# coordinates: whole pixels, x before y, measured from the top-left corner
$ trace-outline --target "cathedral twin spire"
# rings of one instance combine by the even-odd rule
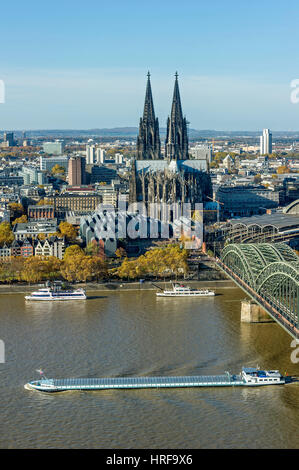
[[[152,95],[150,79],[150,74],[148,71],[148,78],[147,83],[143,117],[140,120],[139,131],[139,135],[137,139],[137,160],[144,160],[151,159],[155,160],[160,158],[160,148],[159,125],[158,118],[155,118],[154,108]]]
[[[175,82],[172,105],[171,114],[167,121],[167,128],[165,146],[165,158],[169,160],[181,160],[188,159],[188,146],[187,123],[186,118],[183,117],[178,82],[178,75],[176,72],[175,77]],[[155,116],[150,79],[150,75],[148,72],[143,118],[140,119],[139,132],[137,140],[137,160],[157,159],[161,159],[159,128],[158,120]]]

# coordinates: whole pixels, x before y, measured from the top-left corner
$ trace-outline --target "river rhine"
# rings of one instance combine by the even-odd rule
[[[182,375],[217,374],[226,371],[238,373],[243,365],[276,368],[285,373],[299,375],[299,365],[291,362],[291,337],[274,323],[262,324],[240,324],[240,300],[245,297],[243,292],[235,288],[217,289],[217,297],[202,299],[157,299],[154,291],[92,292],[89,300],[74,302],[24,302],[24,294],[0,294],[0,337],[6,344],[6,362],[0,365],[0,448],[61,448],[144,449],[253,448],[299,448],[299,384],[253,388],[118,390],[83,392],[78,391],[48,394],[24,389],[24,383],[39,377],[35,370],[41,367],[49,378],[154,375]]]

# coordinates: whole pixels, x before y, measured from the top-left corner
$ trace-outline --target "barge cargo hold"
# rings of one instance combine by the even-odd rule
[[[256,386],[275,385],[284,384],[290,381],[291,377],[284,377],[277,371],[261,371],[255,368],[245,368],[244,366],[240,375],[232,375],[228,372],[222,375],[194,376],[134,377],[102,378],[84,378],[52,379],[42,378],[36,381],[32,381],[26,384],[24,388],[48,392],[53,392],[77,390],[94,390],[117,389],[139,389],[162,388],[211,387]]]

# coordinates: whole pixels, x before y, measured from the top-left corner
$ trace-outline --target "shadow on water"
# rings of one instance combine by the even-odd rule
[[[90,295],[92,296],[88,295],[87,298],[87,300],[102,299],[107,298],[107,296],[103,296],[102,294],[102,296]]]

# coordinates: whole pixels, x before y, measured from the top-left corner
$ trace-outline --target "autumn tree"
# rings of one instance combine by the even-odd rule
[[[262,180],[261,174],[256,174],[253,179],[253,180],[255,184],[260,184],[261,182],[261,178]]]
[[[43,260],[45,265],[44,269],[46,274],[46,279],[49,280],[54,280],[60,277],[61,277],[60,270],[62,264],[61,260],[53,256],[49,256]]]
[[[13,220],[18,217],[21,217],[25,212],[24,207],[19,203],[9,203],[8,206],[9,209],[11,214],[11,220]]]
[[[15,219],[12,223],[13,226],[17,224],[18,223],[26,223],[28,221],[27,217],[28,216],[24,214],[23,216],[22,214],[22,216]]]
[[[121,258],[119,259],[126,257],[127,255],[126,250],[122,247],[120,247],[116,249],[115,253],[116,257]]]
[[[61,235],[66,237],[68,241],[73,240],[75,240],[77,237],[77,229],[71,224],[65,221],[66,222],[61,222],[59,225],[59,230]]]
[[[8,261],[4,261],[0,262],[0,281],[3,282],[8,282],[8,283],[21,280],[21,275],[23,268],[24,262],[24,258],[20,257],[13,257]]]
[[[72,245],[68,247],[67,247],[64,254],[64,259],[67,259],[68,257],[72,257],[76,255],[84,256],[84,251],[77,245]]]
[[[85,252],[87,255],[94,256],[103,257],[103,250],[99,244],[94,240],[93,240],[86,246],[85,251]]]
[[[116,271],[117,275],[122,278],[129,278],[134,279],[139,277],[148,275],[149,276],[162,277],[174,275],[179,275],[187,273],[188,269],[187,258],[188,258],[188,254],[187,250],[181,248],[177,245],[168,245],[167,247],[155,248],[147,251],[145,255],[142,255],[135,260],[129,260],[125,258],[120,267]]]
[[[51,170],[52,175],[63,176],[65,175],[65,168],[62,166],[58,164],[57,164],[53,166]]]
[[[76,255],[65,258],[61,267],[61,274],[65,280],[66,279],[69,282],[73,282],[77,280],[78,280],[77,277],[78,263],[80,264],[82,260],[81,256]]]
[[[39,282],[44,278],[45,272],[45,266],[42,258],[38,256],[31,256],[27,258],[26,258],[24,262],[24,265],[21,274],[22,281],[23,280],[29,283],[35,283]]]
[[[2,222],[0,225],[0,244],[2,247],[4,243],[8,244],[8,245],[12,243],[14,239],[14,236],[10,226],[10,223],[8,222]]]
[[[53,205],[53,202],[51,202],[46,198],[44,198],[40,200],[37,204],[37,206],[49,205]]]
[[[92,278],[95,278],[97,282],[101,279],[106,278],[108,274],[107,263],[106,261],[98,257],[92,257],[91,267],[92,271]]]
[[[282,174],[289,173],[289,170],[287,166],[285,165],[281,165],[281,166],[277,168],[277,174]]]

